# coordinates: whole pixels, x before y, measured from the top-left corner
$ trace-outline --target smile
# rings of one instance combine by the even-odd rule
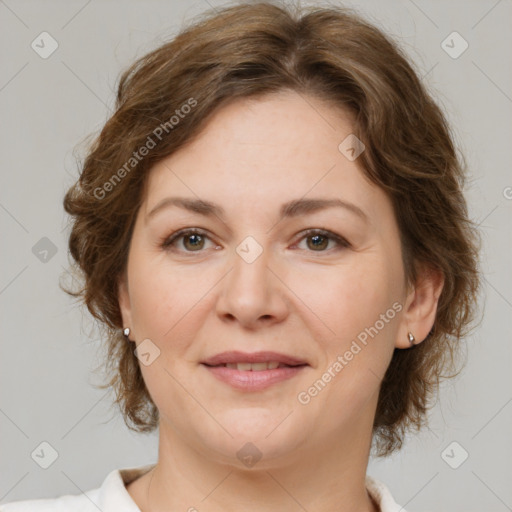
[[[290,367],[291,366],[275,361],[270,362],[248,363],[226,363],[217,366],[221,366],[242,371],[260,371],[269,370],[286,367]]]
[[[232,363],[222,364],[215,366],[202,365],[214,378],[231,387],[238,390],[248,392],[254,392],[261,391],[290,379],[298,375],[306,369],[307,364],[291,366],[275,362],[261,363]]]

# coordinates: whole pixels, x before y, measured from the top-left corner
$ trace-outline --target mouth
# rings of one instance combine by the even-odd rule
[[[215,378],[236,389],[244,391],[259,391],[278,383],[289,379],[297,375],[310,365],[305,361],[288,355],[270,352],[245,353],[234,351],[218,354],[201,363]]]
[[[234,367],[229,365],[236,365],[237,369],[248,371],[249,370],[255,371],[268,369],[268,365],[273,369],[282,366],[290,366],[290,367],[309,364],[306,361],[296,357],[282,353],[267,351],[262,351],[251,353],[236,351],[227,351],[214,355],[201,363],[210,366],[221,366]],[[267,367],[262,366],[264,363]]]
[[[241,371],[258,371],[273,370],[273,369],[290,367],[303,366],[299,364],[297,365],[289,365],[275,361],[265,362],[253,363],[247,362],[227,363],[216,365],[206,365],[213,367],[224,367],[234,369]]]

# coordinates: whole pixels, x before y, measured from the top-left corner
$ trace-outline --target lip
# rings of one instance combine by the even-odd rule
[[[229,363],[256,363],[274,361],[291,366],[306,365],[306,361],[285,354],[269,351],[262,351],[253,353],[249,353],[238,351],[227,351],[218,354],[202,362],[203,365],[214,366]]]
[[[218,354],[201,363],[204,368],[211,373],[214,377],[236,389],[247,392],[263,390],[271,386],[294,377],[304,371],[309,365],[304,361],[291,356],[279,353],[267,351],[252,353],[247,353],[236,351],[231,351]],[[257,371],[245,371],[218,365],[230,363],[251,363],[268,362],[275,361],[289,366]]]
[[[291,378],[304,371],[307,365],[294,366],[258,371],[244,371],[223,366],[211,366],[203,365],[214,377],[238,390],[247,391],[260,391],[278,383]]]

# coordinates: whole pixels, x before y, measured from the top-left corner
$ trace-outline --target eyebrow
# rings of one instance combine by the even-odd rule
[[[368,221],[368,217],[359,207],[352,203],[337,198],[333,199],[299,199],[290,201],[282,205],[280,211],[280,220],[287,218],[310,214],[324,209],[336,207],[345,209],[355,214],[365,221]],[[179,197],[169,197],[160,201],[147,215],[147,220],[163,210],[175,206],[208,217],[216,216],[222,218],[226,211],[221,206],[207,200]]]

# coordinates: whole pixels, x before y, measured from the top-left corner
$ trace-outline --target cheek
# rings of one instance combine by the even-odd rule
[[[189,281],[185,279],[183,275],[166,267],[162,254],[154,254],[134,246],[131,253],[128,268],[128,277],[130,288],[130,296],[133,318],[140,336],[148,337],[160,341],[165,335],[186,312],[190,308],[189,303],[194,299],[194,293]]]
[[[169,312],[175,311],[179,305],[178,296],[175,290],[181,288],[170,276],[163,276],[158,272],[147,272],[144,268],[140,269],[135,268],[132,275],[130,294],[131,294],[133,315],[135,320],[145,332],[149,330],[151,332],[143,335],[150,337],[149,333],[158,338],[163,334],[162,329],[166,330],[172,328],[172,319]]]
[[[374,324],[400,297],[399,293],[401,280],[398,268],[393,268],[382,255],[372,254],[354,257],[352,263],[323,269],[320,273],[317,268],[309,280],[306,276],[307,272],[294,279],[293,291],[303,300],[305,305],[314,313],[317,322],[322,321],[329,328],[330,338],[335,337],[341,344],[353,338],[365,328]]]
[[[401,267],[382,254],[374,253],[358,259],[357,263],[343,267],[332,268],[322,276],[316,275],[314,287],[308,287],[303,281],[299,293],[309,297],[308,305],[322,321],[316,320],[317,325],[325,323],[331,331],[329,337],[323,340],[321,350],[325,355],[311,384],[315,386],[315,379],[319,379],[317,388],[321,389],[325,383],[326,393],[322,389],[323,398],[318,401],[336,409],[343,404],[358,407],[375,393],[384,374],[393,352],[400,315],[401,305],[400,301]]]
[[[171,350],[174,354],[184,351],[194,338],[208,307],[213,308],[208,296],[213,292],[221,274],[210,266],[187,264],[176,266],[164,252],[150,252],[134,248],[133,255],[129,263],[128,272],[130,287],[130,295],[134,325],[139,336],[152,339],[161,347],[166,347],[165,353]]]

